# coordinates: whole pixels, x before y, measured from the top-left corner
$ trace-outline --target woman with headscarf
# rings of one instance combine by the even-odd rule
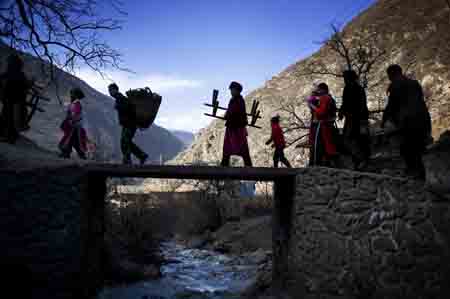
[[[78,154],[81,159],[86,159],[87,145],[87,135],[85,130],[82,125],[82,108],[81,101],[85,96],[80,88],[73,88],[70,92],[71,102],[68,107],[66,117],[61,126],[61,128],[64,133],[63,137],[59,144],[59,147],[61,151],[61,157],[66,158],[70,158],[71,152],[74,147]]]
[[[234,155],[240,156],[243,158],[245,166],[251,167],[252,165],[247,139],[247,128],[248,122],[245,103],[244,99],[241,94],[243,90],[243,88],[241,84],[237,82],[232,82],[229,87],[232,97],[229,103],[225,118],[226,122],[225,125],[226,127],[223,150],[223,156],[221,164],[223,166],[229,166],[231,156]]]
[[[334,126],[336,115],[336,105],[329,92],[328,84],[322,83],[318,85],[313,97],[308,100],[308,104],[312,112],[312,119],[310,131],[311,158],[310,165],[325,166],[330,166],[337,167],[338,157],[334,136]]]

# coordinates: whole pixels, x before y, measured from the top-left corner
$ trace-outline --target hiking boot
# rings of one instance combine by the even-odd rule
[[[143,166],[147,160],[148,159],[148,155],[144,155],[143,157],[139,159],[140,161],[140,165]]]

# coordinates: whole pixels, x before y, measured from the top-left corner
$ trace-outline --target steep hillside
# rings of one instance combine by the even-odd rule
[[[422,82],[428,98],[428,103],[433,120],[433,134],[436,138],[449,127],[450,121],[450,46],[450,11],[442,0],[379,0],[376,4],[360,15],[344,28],[345,35],[350,38],[360,35],[368,37],[375,33],[380,42],[376,44],[387,52],[386,59],[373,67],[373,75],[380,79],[385,78],[385,68],[392,63],[410,66],[409,72]],[[332,93],[339,98],[343,87],[341,80],[328,76],[314,77],[298,75],[313,61],[320,61],[329,65],[337,65],[339,61],[335,53],[324,47],[310,57],[294,64],[269,81],[262,87],[250,93],[245,99],[249,107],[254,99],[261,101],[263,130],[249,128],[249,144],[254,163],[258,166],[267,166],[271,164],[271,150],[265,146],[264,142],[270,134],[269,119],[274,112],[279,112],[282,100],[296,106],[297,113],[307,119],[309,118],[309,111],[306,107],[303,100],[310,92],[314,82],[323,81],[329,83]],[[201,161],[215,162],[221,159],[224,130],[224,122],[215,120],[208,128],[201,131],[195,142],[172,162],[180,164]],[[368,94],[370,107],[374,109],[379,108],[379,95],[383,95],[388,83],[385,81]],[[288,157],[298,166],[304,165],[307,154],[306,150],[292,147],[287,150]],[[287,138],[295,138],[290,133]]]
[[[59,126],[65,115],[65,106],[69,100],[69,92],[72,87],[79,87],[85,92],[86,97],[83,101],[85,125],[90,139],[97,143],[97,158],[107,160],[121,160],[120,145],[120,128],[118,124],[117,117],[112,98],[97,91],[91,87],[85,82],[63,71],[58,71],[56,75],[58,84],[54,84],[44,90],[44,96],[53,100],[48,103],[44,102],[39,106],[45,110],[44,114],[37,112],[31,123],[31,129],[24,134],[42,148],[52,151],[58,151],[57,145],[62,135]],[[153,125],[150,129],[137,133],[137,142],[150,156],[150,160],[159,161],[161,154],[164,160],[171,159],[183,149],[183,143],[166,129]],[[25,70],[29,78],[34,78],[39,84],[47,84],[42,74],[40,62],[32,56],[24,55],[25,61]],[[0,73],[6,69],[6,59],[11,51],[8,47],[0,44]],[[57,89],[63,104],[57,100]]]
[[[171,133],[181,140],[186,147],[190,146],[193,142],[195,138],[195,135],[192,133],[187,131],[175,130],[171,130]]]

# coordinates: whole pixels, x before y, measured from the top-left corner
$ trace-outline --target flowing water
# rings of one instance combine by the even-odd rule
[[[173,242],[167,242],[162,245],[163,252],[169,263],[162,267],[163,276],[160,280],[138,282],[134,284],[128,285],[105,288],[99,296],[99,299],[173,299],[181,298],[190,299],[226,299],[239,298],[239,294],[245,289],[255,282],[257,269],[257,265],[244,257],[233,257],[220,254],[211,251],[194,249],[188,249]]]

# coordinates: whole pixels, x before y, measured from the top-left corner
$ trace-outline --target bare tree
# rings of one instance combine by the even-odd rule
[[[73,72],[79,65],[86,65],[95,71],[100,72],[109,67],[120,68],[121,56],[119,52],[109,46],[101,37],[102,32],[117,30],[121,28],[121,21],[115,18],[125,14],[121,9],[121,3],[117,0],[105,0],[101,1],[91,0],[7,0],[0,2],[0,40],[17,50],[33,54],[50,67],[49,69],[53,79],[54,67],[56,66],[66,71]],[[114,17],[108,18],[101,17],[98,12],[101,8],[112,7]]]
[[[339,30],[338,26],[332,25],[332,34],[328,39],[321,43],[324,48],[329,50],[335,56],[329,61],[324,60],[323,57],[315,56],[308,60],[305,65],[301,69],[297,71],[296,75],[302,77],[308,77],[314,80],[320,77],[329,77],[342,79],[343,75],[343,70],[352,70],[356,72],[360,79],[361,85],[367,90],[373,90],[385,83],[384,77],[380,79],[374,71],[377,64],[382,63],[386,56],[387,52],[381,45],[378,33],[367,30],[362,30],[356,33],[354,31],[351,36],[347,36],[347,32]],[[297,99],[286,99],[281,101],[279,111],[285,115],[287,120],[287,125],[285,131],[287,135],[287,146],[292,146],[308,148],[309,126],[310,120],[308,114]]]
[[[285,115],[285,119],[287,120],[284,132],[286,135],[286,148],[294,145],[300,146],[307,145],[307,138],[309,135],[309,122],[305,118],[307,117],[303,115],[302,116],[300,108],[297,103],[296,99],[283,99],[280,106],[279,111]]]
[[[332,34],[330,38],[322,42],[323,48],[331,50],[336,56],[338,63],[328,63],[320,59],[312,59],[303,69],[298,72],[298,76],[330,76],[339,78],[343,77],[342,70],[352,70],[356,72],[360,79],[361,85],[366,89],[371,89],[379,86],[380,80],[376,79],[373,73],[374,67],[385,59],[387,52],[380,46],[379,35],[375,32],[369,32],[369,30],[362,30],[356,33],[353,32],[351,37],[346,36],[346,32],[339,30],[338,26],[332,24]]]

